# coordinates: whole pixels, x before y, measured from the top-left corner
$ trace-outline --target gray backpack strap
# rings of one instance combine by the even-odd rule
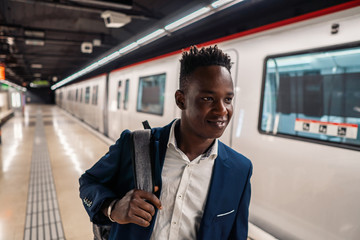
[[[151,138],[151,129],[146,129],[144,130],[138,130],[134,131],[132,135],[133,143],[133,162],[134,170],[135,184],[136,188],[149,192],[153,192],[152,164],[151,163],[151,148],[150,144]]]

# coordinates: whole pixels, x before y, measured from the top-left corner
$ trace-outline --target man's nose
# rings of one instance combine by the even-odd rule
[[[214,110],[214,114],[215,113],[220,116],[223,116],[227,114],[227,110],[225,102],[221,100],[219,100],[215,102]]]

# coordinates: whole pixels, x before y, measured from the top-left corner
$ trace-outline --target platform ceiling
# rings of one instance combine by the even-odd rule
[[[47,80],[51,85],[80,70],[113,49],[125,44],[141,34],[158,28],[192,11],[210,4],[215,1],[161,0],[129,0],[123,1],[67,0],[0,0],[0,62],[5,63],[6,69],[6,78],[15,83],[28,87],[33,80]],[[246,0],[213,15],[135,51],[122,58],[83,77],[86,78],[119,67],[196,44],[270,23],[297,16],[310,12],[329,7],[349,1],[339,0]],[[131,22],[120,28],[107,28],[101,15],[106,10],[123,13],[131,17]],[[83,53],[80,45],[84,42],[94,43],[94,41],[100,40],[101,44],[93,47],[92,53]],[[39,45],[28,45],[29,41]],[[34,68],[40,64],[43,68]]]

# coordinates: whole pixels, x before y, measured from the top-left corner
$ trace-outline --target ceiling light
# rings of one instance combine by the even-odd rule
[[[178,20],[166,26],[165,25],[165,29],[169,31],[174,30],[181,25],[188,23],[192,20],[193,20],[198,17],[210,11],[210,8],[208,7],[204,7],[200,9]]]
[[[132,50],[138,46],[139,45],[135,42],[132,43],[123,48],[119,50],[119,53],[123,54],[129,52],[131,50]]]
[[[41,69],[43,67],[42,64],[31,64],[31,68]]]
[[[46,45],[45,44],[45,41],[44,40],[32,39],[26,39],[25,42],[26,45],[42,46]]]
[[[23,87],[12,82],[5,80],[0,80],[0,84],[1,83],[5,84],[14,88],[25,92],[26,90],[27,89]]]
[[[214,8],[217,8],[227,4],[235,0],[219,0],[214,2],[210,5]]]
[[[160,35],[164,33],[166,31],[163,29],[159,29],[153,32],[154,33],[149,34],[146,36],[136,41],[136,43],[140,45],[141,44],[147,42],[151,40],[154,40],[160,37]]]
[[[39,78],[41,77],[41,73],[34,73],[33,76]]]
[[[120,55],[119,51],[117,51],[103,58],[97,62],[100,65],[102,65],[116,58]]]
[[[24,32],[25,36],[30,37],[43,38],[45,35],[46,34],[42,31],[41,31],[25,30]]]

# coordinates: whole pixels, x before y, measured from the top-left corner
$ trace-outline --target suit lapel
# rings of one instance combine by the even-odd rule
[[[227,154],[223,145],[220,141],[219,143],[218,156],[215,161],[212,176],[211,182],[207,199],[199,232],[199,236],[203,236],[204,227],[207,227],[212,221],[217,214],[224,212],[233,210],[233,206],[232,195],[233,193],[231,189],[234,183],[234,174],[231,168],[231,164],[227,156]]]

